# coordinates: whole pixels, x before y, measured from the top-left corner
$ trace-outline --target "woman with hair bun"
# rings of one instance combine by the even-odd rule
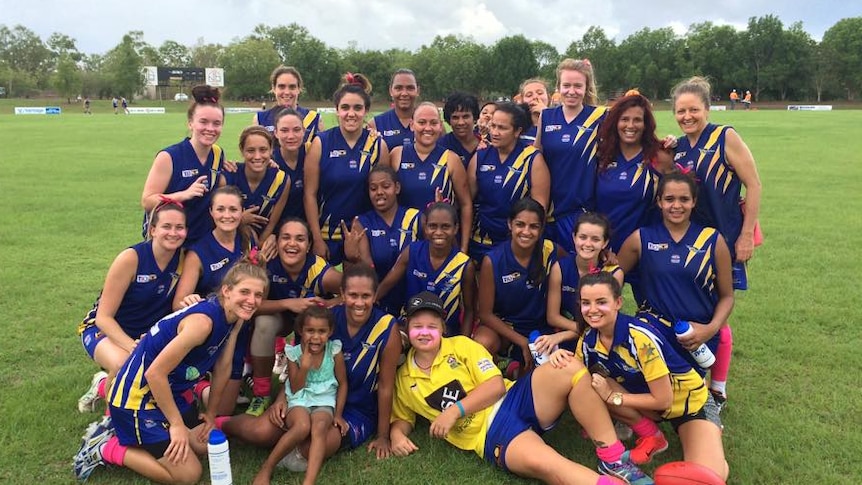
[[[212,223],[207,212],[210,204],[211,190],[217,186],[218,179],[225,161],[223,151],[216,143],[221,134],[224,120],[224,109],[219,103],[220,90],[203,84],[192,88],[193,99],[187,113],[188,125],[191,135],[180,142],[164,149],[158,153],[154,160],[143,189],[141,200],[142,207],[147,214],[165,197],[184,203],[187,218],[188,230],[186,245],[192,244],[212,229]],[[145,214],[144,227],[149,225]]]
[[[276,99],[276,105],[268,110],[255,113],[253,124],[264,126],[274,137],[277,127],[276,120],[280,112],[285,108],[289,108],[299,113],[304,131],[303,143],[308,147],[316,133],[323,130],[323,122],[318,112],[298,105],[299,96],[302,92],[304,87],[302,76],[295,67],[281,65],[274,69],[270,76],[271,91]]]
[[[304,207],[313,238],[313,250],[335,266],[343,261],[343,235],[341,229],[341,222],[352,224],[354,217],[371,209],[366,190],[366,181],[371,168],[378,163],[389,164],[389,151],[386,144],[377,134],[364,128],[365,117],[371,105],[371,83],[363,74],[346,73],[344,84],[336,91],[333,97],[338,119],[338,126],[325,131],[313,140],[306,157],[304,171]]]

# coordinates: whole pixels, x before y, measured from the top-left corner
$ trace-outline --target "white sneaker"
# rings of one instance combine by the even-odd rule
[[[287,367],[288,360],[284,352],[277,352],[275,355],[275,360],[274,365],[272,370],[273,374],[280,375],[286,371]]]
[[[98,388],[101,381],[107,378],[108,374],[102,370],[93,375],[90,386],[85,394],[80,397],[78,401],[78,409],[80,413],[94,412],[96,404],[100,398],[98,395]]]
[[[307,470],[308,462],[306,458],[302,456],[302,455],[297,446],[294,449],[278,462],[277,467],[282,468],[286,468],[290,471],[295,472],[304,472]]]

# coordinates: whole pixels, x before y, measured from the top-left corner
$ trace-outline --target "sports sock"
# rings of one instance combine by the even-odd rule
[[[607,475],[600,475],[596,483],[596,485],[617,485],[621,483],[620,481]]]
[[[222,430],[223,428],[224,423],[225,423],[231,419],[231,416],[217,416],[214,421],[215,421],[215,425],[216,429]]]
[[[253,377],[253,393],[255,397],[266,397],[270,396],[271,386],[271,377]]]
[[[611,463],[619,462],[621,460],[622,456],[625,451],[625,447],[620,440],[616,440],[614,443],[606,447],[596,447],[596,454],[599,459],[604,462]]]
[[[123,466],[126,452],[128,448],[119,444],[118,436],[113,436],[103,445],[102,452],[103,459],[106,463],[119,466]]]
[[[719,332],[719,343],[716,352],[716,360],[710,370],[711,378],[710,389],[718,391],[722,393],[722,395],[726,395],[726,383],[730,367],[733,342],[731,329],[729,325],[723,325]]]
[[[636,433],[638,437],[644,437],[657,435],[661,432],[655,422],[650,419],[646,417],[642,417],[640,421],[635,424],[631,426],[632,430]]]
[[[107,378],[102,378],[99,382],[97,386],[97,395],[104,400],[106,400],[106,388]]]
[[[275,340],[275,352],[278,353],[283,352],[284,349],[286,345],[286,338],[282,336],[277,336]]]

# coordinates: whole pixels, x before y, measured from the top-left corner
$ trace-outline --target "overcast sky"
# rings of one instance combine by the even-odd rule
[[[644,27],[654,29],[670,26],[682,35],[690,24],[708,20],[744,28],[749,17],[775,14],[787,25],[797,21],[818,41],[824,32],[842,18],[862,16],[862,3],[858,0],[788,1],[768,0],[595,0],[588,2],[577,0],[397,0],[313,0],[302,3],[286,0],[142,0],[131,2],[120,0],[0,0],[0,23],[10,27],[21,24],[36,32],[44,41],[53,31],[64,33],[76,39],[79,50],[88,53],[103,53],[119,43],[123,34],[131,30],[143,30],[145,41],[157,47],[168,38],[191,47],[200,37],[209,42],[228,44],[232,39],[245,37],[260,23],[272,26],[297,22],[331,47],[344,48],[354,40],[360,49],[383,49],[398,47],[414,50],[432,41],[435,35],[458,34],[472,37],[481,43],[490,44],[507,35],[523,34],[528,38],[546,41],[562,52],[592,25],[604,27],[606,34],[619,40]]]

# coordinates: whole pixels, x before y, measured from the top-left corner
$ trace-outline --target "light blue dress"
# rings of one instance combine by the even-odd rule
[[[329,340],[326,345],[322,362],[319,368],[308,370],[305,386],[293,394],[289,385],[284,386],[289,409],[296,407],[304,407],[309,408],[317,406],[324,406],[335,407],[338,384],[334,371],[334,356],[340,353],[342,349],[342,344],[340,340]],[[285,354],[290,361],[299,364],[302,353],[301,345],[285,347]]]

